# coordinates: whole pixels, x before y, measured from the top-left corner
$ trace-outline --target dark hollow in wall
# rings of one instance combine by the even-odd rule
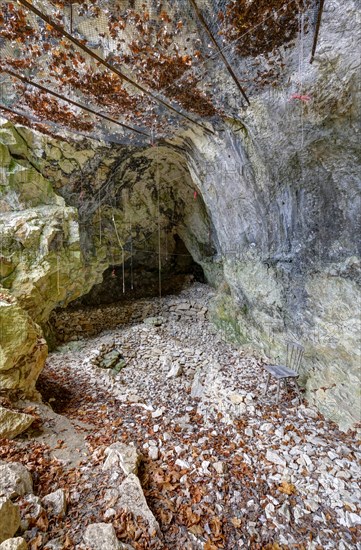
[[[89,293],[72,303],[72,306],[84,305],[88,306],[106,304],[127,300],[159,296],[159,282],[158,251],[138,252],[133,257],[133,262],[129,259],[125,262],[124,271],[124,280],[125,292],[123,292],[123,272],[122,265],[114,265],[105,270],[102,283],[95,285]],[[183,241],[178,235],[174,235],[175,247],[171,254],[167,255],[165,251],[162,251],[161,287],[162,295],[177,294],[194,281],[205,283],[205,278],[202,267],[194,261]]]

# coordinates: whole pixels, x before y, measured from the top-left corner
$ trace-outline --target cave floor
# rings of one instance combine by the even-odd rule
[[[32,470],[37,494],[42,495],[61,487],[66,491],[68,506],[67,516],[30,526],[23,536],[37,548],[83,548],[82,535],[87,524],[105,521],[113,524],[120,540],[136,548],[179,549],[294,548],[337,549],[360,548],[360,451],[353,433],[342,433],[307,403],[299,406],[292,390],[282,394],[280,407],[274,403],[275,388],[271,386],[267,400],[262,397],[265,380],[261,356],[224,341],[207,318],[207,307],[214,293],[207,285],[196,284],[176,296],[136,301],[128,306],[118,305],[61,312],[53,322],[63,342],[50,356],[39,380],[39,389],[52,408],[34,405],[40,417],[35,427],[3,448],[2,457],[24,462]],[[102,470],[106,447],[117,441],[134,443],[143,456],[139,477],[149,506],[160,525],[161,537],[151,538],[145,525],[116,508],[117,489],[123,478],[116,472]],[[118,371],[98,366],[118,354]]]

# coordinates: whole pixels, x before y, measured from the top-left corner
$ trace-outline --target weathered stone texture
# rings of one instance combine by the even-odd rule
[[[30,415],[10,410],[0,407],[0,438],[8,438],[10,439],[15,437],[26,430],[30,426],[34,420],[34,417]]]
[[[12,463],[0,462],[0,497],[5,497],[11,499],[28,494],[32,494],[33,490],[32,477],[28,470],[21,463]]]
[[[46,321],[51,310],[88,292],[106,267],[128,260],[131,243],[152,252],[145,258],[135,253],[134,262],[157,270],[159,226],[163,269],[173,269],[167,254],[175,251],[174,234],[180,237],[211,283],[219,286],[219,295],[213,306],[213,318],[226,333],[242,343],[250,343],[283,360],[285,338],[294,338],[306,346],[301,377],[309,398],[344,429],[360,420],[359,340],[360,284],[359,244],[360,194],[360,157],[358,120],[360,59],[359,55],[360,31],[358,5],[354,0],[330,0],[325,6],[317,54],[313,65],[308,64],[310,51],[306,51],[301,76],[298,69],[300,50],[290,52],[283,86],[251,96],[251,107],[241,111],[237,120],[228,119],[213,137],[191,127],[156,149],[115,146],[77,141],[67,144],[21,128],[16,134],[7,122],[0,133],[1,203],[0,230],[6,237],[0,265],[0,278],[38,322]],[[306,103],[290,99],[295,92],[305,92],[311,99]],[[155,187],[155,173],[162,184]]]
[[[0,550],[27,550],[28,546],[26,540],[21,537],[14,537],[16,538],[11,538],[6,540],[0,544]]]
[[[16,532],[20,525],[20,514],[18,506],[14,505],[8,498],[0,497],[0,543],[12,537]]]
[[[35,387],[36,381],[41,371],[44,366],[47,354],[47,346],[42,334],[40,327],[32,320],[27,312],[21,308],[17,302],[11,295],[6,292],[0,292],[0,388],[3,390],[19,390],[29,397],[33,397],[37,395]]]

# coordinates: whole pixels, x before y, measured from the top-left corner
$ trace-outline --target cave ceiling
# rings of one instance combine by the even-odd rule
[[[170,137],[185,128],[192,127],[203,132],[213,132],[227,118],[238,119],[256,96],[264,90],[284,86],[291,70],[297,61],[297,47],[311,49],[319,5],[317,0],[187,0],[169,1],[142,0],[94,1],[0,1],[0,114],[13,121],[59,137],[65,131],[110,142],[139,145]]]

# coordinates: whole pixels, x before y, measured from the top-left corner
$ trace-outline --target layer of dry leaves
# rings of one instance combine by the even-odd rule
[[[32,521],[24,535],[33,550],[44,548],[47,541],[59,538],[64,549],[83,548],[82,536],[88,524],[105,521],[114,524],[119,540],[129,543],[136,549],[188,550],[200,548],[207,550],[249,547],[256,550],[287,549],[279,541],[281,517],[276,513],[285,502],[289,506],[291,518],[282,531],[297,541],[291,548],[306,549],[320,536],[322,543],[311,546],[315,550],[320,550],[345,540],[355,547],[361,533],[358,527],[348,528],[340,524],[335,511],[322,496],[319,513],[324,514],[328,526],[313,521],[313,514],[304,514],[296,523],[293,509],[307,506],[302,489],[302,478],[313,484],[317,478],[317,469],[310,471],[300,464],[294,482],[272,477],[279,470],[265,458],[267,450],[277,451],[280,443],[290,450],[295,437],[299,439],[298,448],[307,444],[309,434],[322,433],[324,449],[314,447],[313,464],[321,450],[335,451],[339,445],[344,445],[344,459],[355,464],[358,445],[355,432],[344,433],[312,409],[312,416],[301,414],[293,402],[295,392],[290,388],[283,394],[281,408],[261,397],[262,364],[259,359],[221,340],[208,321],[184,321],[180,318],[154,329],[142,324],[123,325],[95,337],[68,344],[50,356],[37,384],[45,401],[50,401],[55,412],[70,419],[79,435],[79,465],[71,467],[56,457],[56,450],[72,448],[65,431],[58,430],[55,449],[38,442],[42,432],[42,418],[38,417],[27,432],[13,441],[1,441],[0,459],[21,462],[32,472],[35,494],[42,496],[62,487],[67,495],[68,511],[64,519],[43,514]],[[144,345],[145,341],[174,350],[182,345],[186,356],[193,349],[214,361],[218,361],[228,380],[234,375],[239,391],[252,392],[253,416],[248,412],[228,423],[224,423],[223,412],[211,408],[206,416],[199,413],[200,399],[191,396],[192,375],[185,374],[170,382],[161,371],[159,362],[140,358],[151,351]],[[106,447],[117,441],[134,442],[143,456],[139,477],[149,506],[161,527],[161,538],[151,537],[145,524],[124,510],[116,509],[116,499],[106,497],[108,488],[114,487],[113,471],[102,471]],[[102,373],[86,369],[83,362],[92,349],[115,337],[124,341],[124,352],[129,352],[129,361],[117,383],[142,395],[141,402],[117,399],[114,389],[106,389]],[[151,440],[161,442],[159,459],[151,459],[143,445]],[[85,317],[97,326],[97,314],[105,328],[104,309],[94,307],[91,317],[88,308],[83,311]],[[199,285],[185,293],[189,300],[198,297],[203,305],[208,291]],[[80,311],[68,311],[68,323],[79,324]],[[266,508],[270,502],[278,502],[274,517],[267,517]],[[189,468],[177,466],[176,459],[192,460]],[[223,462],[224,472],[220,474],[211,466],[217,461]],[[27,503],[20,498],[23,516],[29,514]],[[116,515],[105,520],[104,514],[114,506]],[[152,411],[164,407],[163,416],[153,418]],[[277,439],[274,432],[281,427],[284,431],[283,439]],[[25,411],[36,416],[36,407],[26,405]],[[168,307],[166,298],[150,301]],[[209,472],[203,471],[204,460],[209,462]],[[84,437],[88,451],[86,456],[80,449],[84,449]],[[270,431],[258,429],[267,423]],[[122,481],[121,477],[115,481],[117,488]],[[115,314],[112,308],[108,314],[113,318]],[[186,425],[181,419],[188,415]],[[117,305],[123,311],[124,303]]]

